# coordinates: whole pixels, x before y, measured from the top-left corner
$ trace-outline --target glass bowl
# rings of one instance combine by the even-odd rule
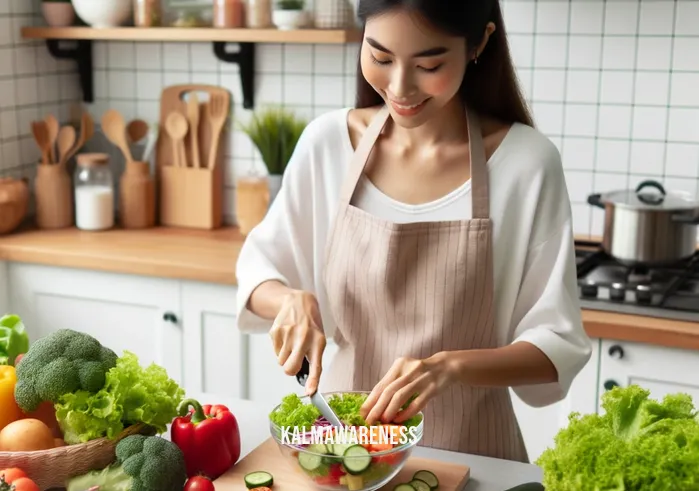
[[[424,414],[419,412],[420,422],[415,427],[399,429],[401,425],[381,425],[363,429],[347,426],[342,433],[326,438],[327,432],[332,430],[330,426],[316,426],[314,431],[304,433],[302,429],[284,428],[278,426],[270,420],[270,432],[285,459],[298,475],[304,476],[310,489],[326,491],[375,491],[390,482],[402,469],[423,435]],[[351,394],[363,394],[368,396],[369,392],[354,391],[322,393],[328,402],[334,395]],[[304,395],[300,400],[305,404],[310,404],[310,398]],[[386,441],[387,435],[392,441]],[[274,412],[281,406],[276,406]]]

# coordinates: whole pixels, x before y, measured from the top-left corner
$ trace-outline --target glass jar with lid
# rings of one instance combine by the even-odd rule
[[[114,205],[114,182],[112,172],[109,166],[109,155],[102,153],[82,153],[77,156],[77,163],[74,177],[75,191],[76,226],[83,230],[104,230],[112,228],[115,220]]]

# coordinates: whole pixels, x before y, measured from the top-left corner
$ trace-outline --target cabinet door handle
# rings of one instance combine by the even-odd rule
[[[175,324],[178,322],[177,318],[175,314],[171,312],[167,312],[163,314],[163,320],[167,322],[170,322]]]
[[[603,385],[604,385],[605,390],[609,391],[616,387],[620,386],[619,385],[616,381],[610,379],[610,380],[605,381]]]
[[[620,360],[624,357],[624,352],[623,348],[619,345],[614,345],[609,348],[608,353],[610,357]]]

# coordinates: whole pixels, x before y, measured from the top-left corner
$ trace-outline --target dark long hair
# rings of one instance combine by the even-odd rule
[[[485,48],[478,56],[477,63],[471,63],[466,72],[459,91],[459,95],[464,103],[480,114],[488,115],[508,123],[518,122],[531,126],[535,125],[521,90],[511,56],[499,0],[360,0],[358,8],[358,16],[363,24],[371,17],[398,7],[406,8],[418,13],[437,28],[452,35],[464,37],[469,49],[469,61],[474,57],[475,51],[482,41],[488,23],[493,22],[496,27]],[[357,68],[357,82],[356,107],[360,108],[383,105],[383,99],[366,80],[361,73],[361,53]]]

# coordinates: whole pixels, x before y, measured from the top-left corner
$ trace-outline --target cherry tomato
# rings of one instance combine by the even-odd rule
[[[17,467],[4,469],[0,471],[0,476],[4,477],[5,481],[10,484],[11,484],[16,480],[20,478],[24,478],[28,477],[26,473],[21,469]]]
[[[203,476],[193,476],[188,479],[184,487],[184,491],[216,491],[213,482],[209,479]]]
[[[34,481],[27,477],[20,477],[12,482],[12,489],[15,491],[40,491],[39,487]]]

